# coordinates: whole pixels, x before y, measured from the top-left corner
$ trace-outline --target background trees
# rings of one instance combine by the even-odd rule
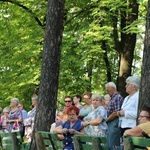
[[[124,90],[124,78],[131,74],[140,74],[140,70],[141,64],[140,65],[143,38],[142,34],[144,31],[143,25],[145,20],[146,7],[147,5],[146,1],[141,1],[137,2],[132,0],[130,2],[135,4],[136,8],[134,11],[132,5],[129,4],[120,0],[112,1],[98,0],[90,1],[92,0],[76,1],[76,2],[67,0],[65,6],[64,27],[60,69],[59,83],[58,100],[60,101],[67,95],[81,94],[87,90],[94,92],[98,92],[105,95],[104,86],[106,82],[111,80],[117,83],[117,78],[118,80],[119,91]],[[0,43],[1,46],[0,53],[1,62],[0,60],[0,83],[1,87],[0,94],[0,100],[5,100],[6,103],[2,102],[1,105],[3,107],[9,104],[10,97],[17,97],[19,98],[28,105],[30,104],[30,98],[39,84],[41,66],[43,42],[47,1],[32,0],[28,1],[6,0],[0,0],[0,27],[2,30],[0,33],[1,38]],[[119,74],[121,64],[120,61],[124,54],[126,56],[129,65],[123,65],[123,67],[127,67],[127,73],[123,72],[121,76]],[[136,39],[136,48],[133,47]],[[130,39],[127,38],[134,37],[134,41]],[[138,36],[137,41],[135,34]],[[139,7],[139,15],[138,12],[138,5]],[[134,59],[132,60],[133,55],[134,55]]]
[[[47,3],[42,1],[35,1],[37,2],[29,1],[27,2],[23,0],[21,1],[14,1],[4,0],[0,2],[0,26],[1,30],[0,35],[1,38],[0,43],[1,46],[0,51],[0,59],[1,57],[0,66],[0,79],[1,77],[0,83],[1,87],[0,94],[0,99],[5,101],[6,103],[2,102],[1,105],[3,107],[9,104],[8,100],[9,101],[11,97],[17,97],[24,102],[29,105],[30,103],[30,99],[34,92],[34,90],[39,84],[39,79],[41,66],[42,54],[43,37],[45,20],[44,17],[45,17],[46,7]]]
[[[83,93],[82,90],[88,90],[101,92],[102,95],[104,92],[104,84],[108,81],[113,81],[118,84],[118,88],[124,97],[126,95],[124,85],[125,87],[125,78],[130,75],[134,73],[135,65],[139,60],[139,55],[135,49],[136,35],[140,35],[141,31],[139,27],[143,23],[141,19],[142,14],[140,14],[138,21],[138,7],[140,10],[144,8],[142,7],[139,8],[139,3],[136,1],[131,1],[129,3],[118,1],[112,2],[111,0],[106,2],[102,1],[88,1],[87,5],[82,5],[71,11],[73,13],[68,13],[68,18],[67,25],[64,31],[66,37],[63,37],[63,41],[66,41],[72,46],[63,48],[62,52],[64,52],[61,56],[68,58],[69,64],[73,64],[72,66],[67,64],[66,67],[61,63],[61,67],[63,75],[63,77],[67,76],[67,80],[63,85],[62,91],[65,86],[65,91],[72,89],[78,89],[79,92]],[[137,58],[133,64],[133,55]],[[74,81],[74,83],[70,85],[70,81]],[[62,61],[67,59],[62,58]],[[78,61],[80,58],[81,62]],[[141,47],[139,47],[141,51]],[[138,74],[136,70],[137,76]],[[73,90],[70,91],[75,92]]]
[[[40,79],[41,77],[41,82],[39,94],[39,101],[38,110],[35,123],[35,130],[48,130],[49,126],[54,120],[54,114],[58,89],[58,101],[61,101],[65,95],[70,95],[81,94],[85,91],[99,92],[100,94],[105,95],[104,86],[107,81],[114,81],[118,86],[119,91],[125,96],[126,95],[124,86],[126,77],[132,74],[140,75],[142,46],[146,11],[147,5],[146,1],[140,1],[132,0],[128,1],[116,0],[96,0],[72,1],[66,0],[65,11],[64,18],[61,12],[62,9],[58,10],[59,6],[56,8],[58,0],[43,1],[39,0],[34,1],[34,0],[27,1],[23,0],[0,0],[0,26],[1,30],[0,35],[1,38],[0,43],[1,46],[0,51],[0,83],[1,87],[0,94],[0,105],[3,107],[9,104],[10,97],[17,97],[29,107],[31,97],[37,88],[39,87]],[[44,46],[43,59],[43,64],[41,67],[42,57],[43,41],[46,21],[46,10],[48,4],[48,15],[45,38],[46,42]],[[60,19],[61,22],[63,17],[64,28],[61,55],[60,52],[60,47],[62,30],[61,25],[62,22],[55,24],[55,20]],[[144,86],[148,79],[146,75],[150,73],[146,71],[142,71],[146,81],[143,78],[142,87]],[[148,44],[145,48],[144,57],[148,54]],[[60,62],[60,67],[59,82],[58,82],[59,60]],[[144,60],[143,63],[145,65],[149,64],[148,60]],[[33,139],[32,150],[35,147],[34,138]],[[47,122],[42,125],[42,121]],[[40,75],[41,71],[42,66],[42,76]],[[52,13],[56,11],[56,15]],[[60,36],[58,41],[58,35]]]

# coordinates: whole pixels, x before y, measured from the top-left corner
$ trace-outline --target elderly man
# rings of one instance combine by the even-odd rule
[[[121,108],[121,106],[123,102],[123,97],[117,92],[116,85],[112,82],[108,82],[105,86],[105,88],[107,92],[110,96],[111,98],[107,106],[107,113],[108,133],[107,140],[108,142],[109,150],[113,150],[115,148],[120,146],[120,129],[118,125],[119,123],[119,119],[117,113]]]

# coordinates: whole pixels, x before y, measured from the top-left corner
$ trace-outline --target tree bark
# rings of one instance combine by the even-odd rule
[[[125,81],[128,76],[131,76],[132,67],[132,63],[134,54],[134,50],[136,41],[136,33],[132,33],[121,32],[121,37],[120,35],[121,40],[119,42],[119,37],[117,33],[119,31],[115,30],[117,29],[117,23],[114,23],[114,30],[115,46],[117,51],[118,51],[120,58],[119,68],[117,84],[118,88],[118,90],[124,98],[127,94],[125,90]],[[120,29],[125,31],[125,29],[128,25],[132,23],[138,19],[138,11],[139,5],[137,1],[138,0],[130,0],[129,3],[128,8],[131,9],[131,12],[128,11],[124,8],[122,12],[121,13],[121,18]],[[113,20],[115,20],[117,21],[116,17],[115,16]]]
[[[144,50],[143,54],[142,71],[141,85],[140,90],[140,98],[139,107],[141,110],[141,107],[145,104],[150,106],[150,89],[149,91],[150,87],[150,0],[148,0],[147,16],[146,23],[146,30],[145,35]]]
[[[58,84],[59,71],[60,63],[61,45],[62,41],[63,23],[63,16],[64,6],[65,0],[48,0],[47,16],[46,20],[45,41],[44,46],[42,68],[41,73],[41,77],[39,91],[39,97],[37,109],[36,113],[35,122],[32,141],[31,144],[31,150],[36,150],[36,144],[35,135],[36,131],[49,131],[50,129],[50,125],[54,122],[55,116],[56,104],[57,100]]]
[[[102,46],[101,46],[103,50],[105,50],[103,57],[104,60],[106,65],[106,72],[107,78],[107,82],[111,82],[112,81],[111,74],[111,70],[110,63],[108,59],[107,50],[106,45],[106,41],[102,41]]]

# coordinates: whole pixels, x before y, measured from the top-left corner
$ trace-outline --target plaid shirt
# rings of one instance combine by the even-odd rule
[[[107,117],[109,117],[113,112],[118,111],[120,110],[123,102],[123,97],[117,92],[113,95],[112,95],[107,107]]]

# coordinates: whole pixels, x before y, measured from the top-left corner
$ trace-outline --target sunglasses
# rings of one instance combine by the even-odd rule
[[[68,103],[72,101],[65,101],[65,103],[69,102]]]

